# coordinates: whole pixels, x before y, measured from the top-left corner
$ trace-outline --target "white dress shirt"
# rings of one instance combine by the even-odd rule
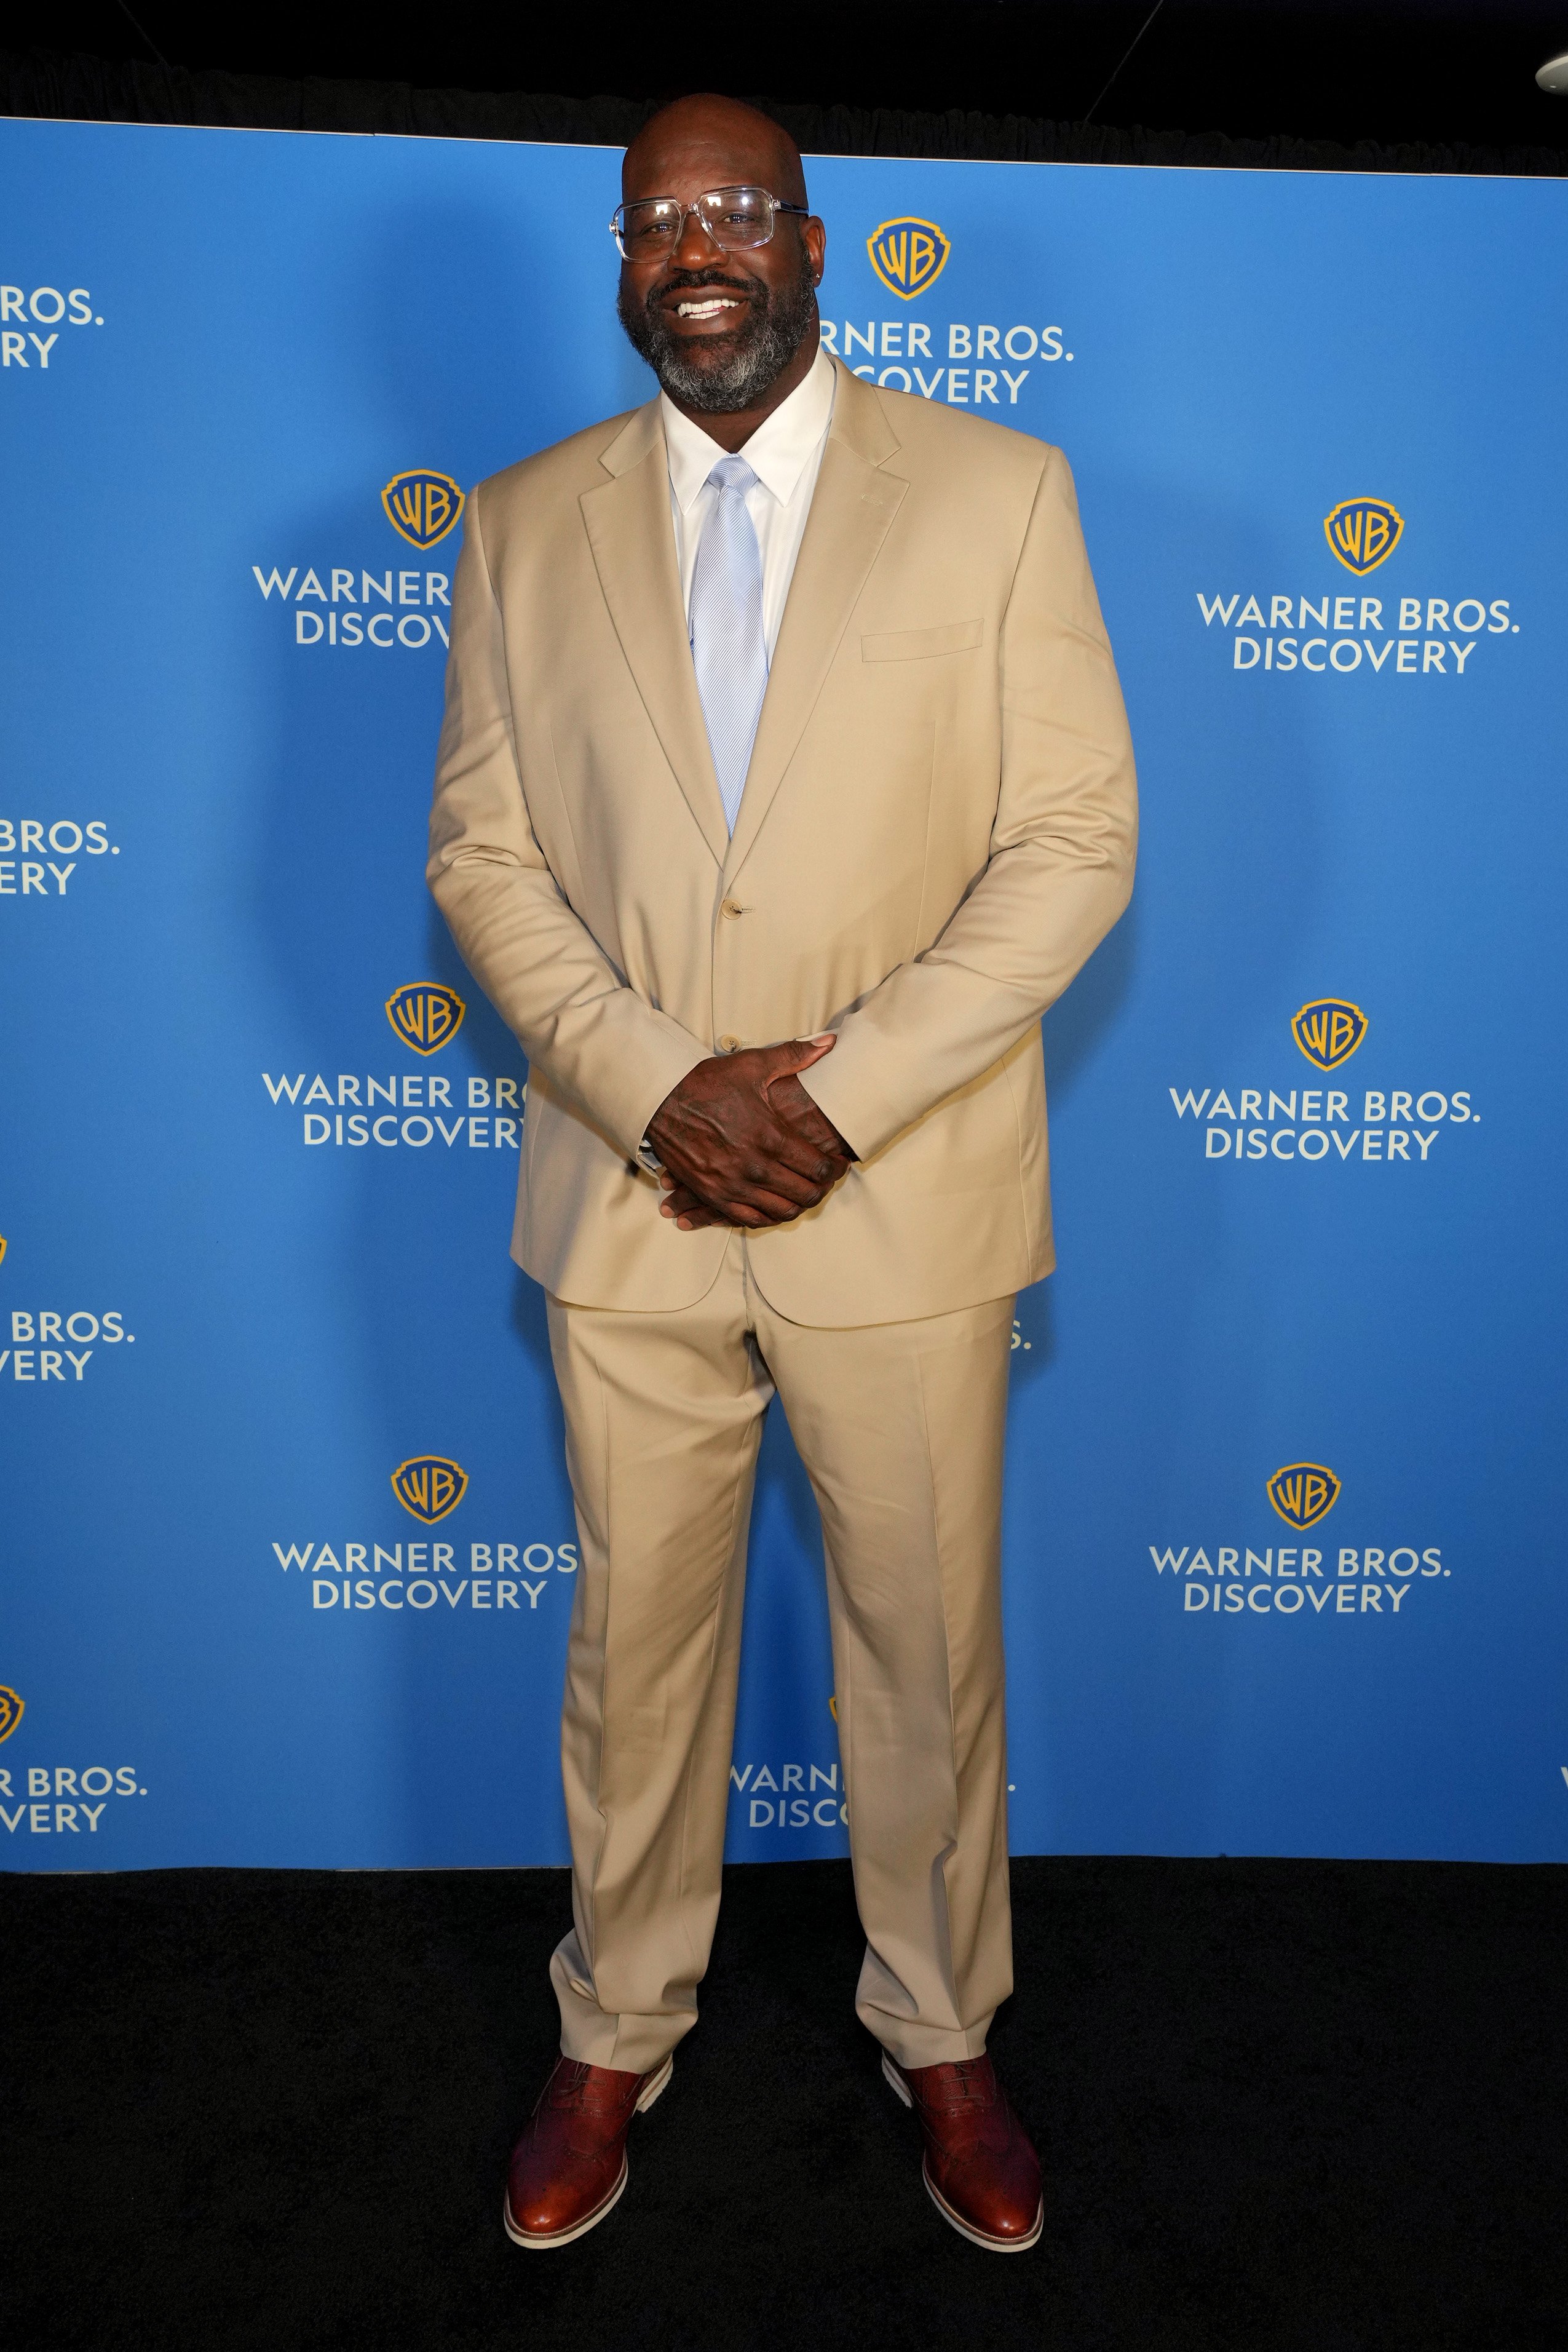
[[[758,536],[763,568],[763,620],[767,656],[771,662],[831,423],[837,379],[831,362],[821,347],[807,377],[757,429],[739,452],[758,478],[745,500]],[[707,487],[711,469],[727,453],[661,393],[660,403],[666,442],[673,518],[684,603],[689,624],[691,593],[697,547],[717,494]]]

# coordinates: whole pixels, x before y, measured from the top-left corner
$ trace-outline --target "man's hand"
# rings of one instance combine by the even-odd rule
[[[831,1051],[835,1038],[828,1034],[709,1058],[694,1067],[667,1097],[648,1125],[649,1139],[666,1170],[662,1213],[687,1231],[716,1223],[758,1229],[789,1222],[822,1200],[854,1156],[799,1082],[797,1073]]]

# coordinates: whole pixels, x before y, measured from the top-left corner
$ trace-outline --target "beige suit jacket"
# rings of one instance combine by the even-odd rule
[[[581,433],[481,484],[469,503],[456,579],[428,878],[470,970],[521,1041],[531,1068],[512,1255],[566,1302],[649,1312],[693,1304],[717,1278],[725,1231],[678,1232],[633,1155],[654,1111],[686,1071],[712,1053],[833,1029],[839,1043],[801,1081],[861,1158],[816,1211],[749,1240],[753,1275],[775,1311],[796,1323],[844,1327],[933,1315],[1014,1292],[1052,1268],[1040,1018],[1117,919],[1130,896],[1136,830],[1134,770],[1122,697],[1082,544],[1070,470],[1060,450],[946,407],[873,388],[840,366],[831,427],[782,624],[738,821],[728,838],[686,638],[657,402]]]

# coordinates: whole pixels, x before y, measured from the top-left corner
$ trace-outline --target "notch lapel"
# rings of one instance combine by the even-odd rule
[[[651,721],[698,828],[720,866],[730,845],[687,638],[670,514],[667,460],[655,405],[637,412],[600,458],[612,478],[579,499],[595,568],[613,626]]]
[[[724,863],[724,883],[731,884],[754,844],[810,719],[853,609],[909,487],[907,480],[881,470],[881,462],[899,448],[880,404],[841,365],[832,422],[786,607],[737,824]]]

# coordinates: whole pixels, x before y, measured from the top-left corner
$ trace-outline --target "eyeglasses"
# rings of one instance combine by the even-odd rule
[[[727,251],[758,247],[772,239],[779,213],[809,216],[809,206],[783,202],[760,186],[739,185],[706,192],[689,206],[672,197],[640,200],[618,206],[609,225],[622,257],[636,263],[649,263],[678,249],[688,216],[697,218],[711,243]]]

